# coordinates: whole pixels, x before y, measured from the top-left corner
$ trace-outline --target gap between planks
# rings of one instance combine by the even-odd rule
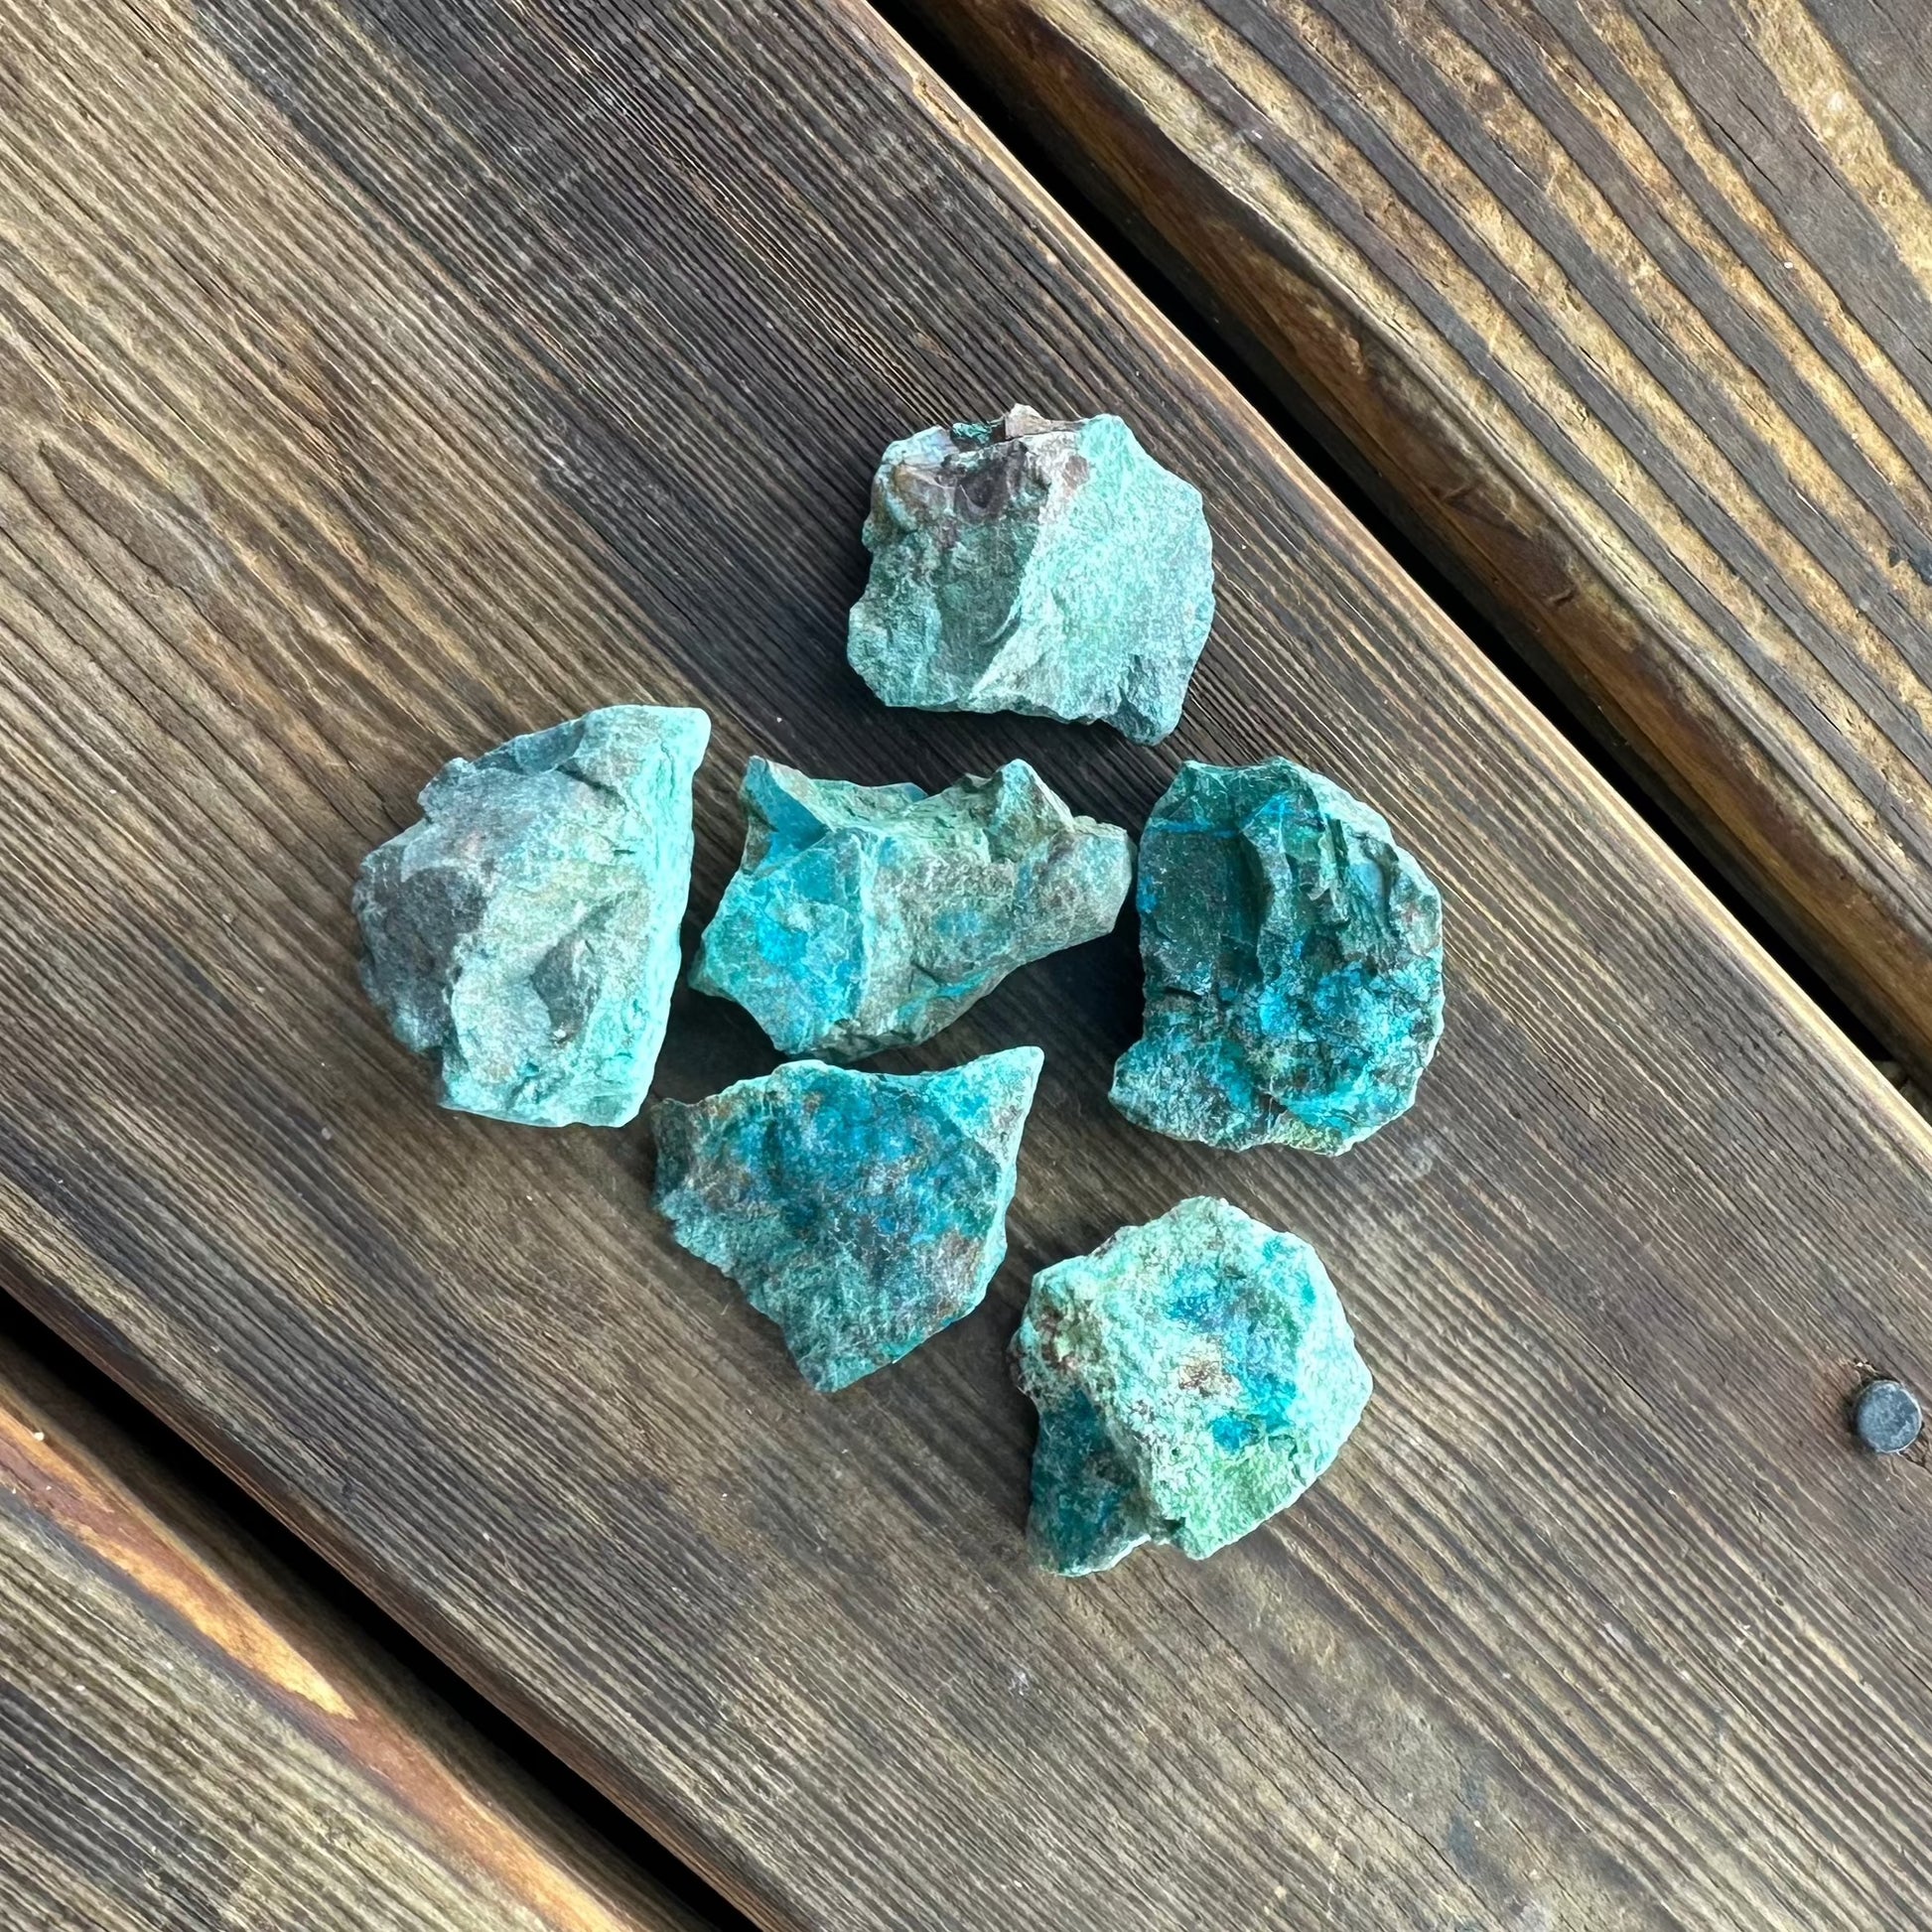
[[[1222,340],[1332,446],[1368,494],[1498,627],[1511,653],[1582,718],[1797,959],[1811,988],[1923,1076],[1932,1031],[1932,757],[1920,748],[1928,600],[1912,573],[1928,555],[1930,457],[1907,477],[1923,401],[1890,394],[1916,364],[1865,305],[1910,247],[1927,189],[1859,129],[1888,128],[1907,157],[1932,123],[1932,92],[1911,61],[1884,62],[1882,14],[1794,4],[1694,20],[1620,5],[1584,18],[1541,0],[1440,0],[1393,9],[1359,0],[904,0],[953,66],[999,91],[1015,116],[1177,283]],[[1806,231],[1805,193],[1721,150],[1776,143],[1817,197],[1846,196],[1892,243]],[[1551,177],[1539,194],[1520,172],[1534,147]],[[1728,133],[1723,116],[1767,86],[1765,100]],[[1654,207],[1622,182],[1650,167]],[[1669,143],[1698,158],[1656,174]]]

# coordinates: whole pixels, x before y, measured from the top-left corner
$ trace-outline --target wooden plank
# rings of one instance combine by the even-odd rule
[[[1136,219],[1266,371],[1284,376],[1355,449],[1416,533],[1664,790],[1696,835],[1923,1080],[1932,1073],[1932,400],[1922,347],[1932,310],[1932,86],[1919,46],[1920,9],[1856,0],[915,0],[1106,200]]]
[[[8,1338],[0,1337],[0,1926],[11,1932],[218,1932],[273,1926],[328,1932],[699,1932],[699,1921],[618,1862],[363,1635]]]
[[[0,939],[0,1223],[43,1308],[464,1671],[775,1928],[1253,1926],[1865,1928],[1896,1920],[1932,1832],[1924,1469],[1855,1456],[1841,1415],[1865,1357],[1931,1387],[1932,1145],[1914,1117],[888,32],[852,0],[577,10],[402,0],[0,0],[8,141],[0,146],[0,727],[9,756]],[[671,1248],[649,1210],[637,1134],[521,1132],[439,1113],[354,987],[346,883],[440,759],[598,702],[640,697],[712,708],[695,905],[708,910],[736,855],[735,778],[753,748],[828,772],[933,781],[1025,754],[1082,808],[1135,824],[1180,756],[1301,755],[1385,807],[1446,890],[1452,955],[1449,1035],[1417,1111],[1343,1161],[1221,1157],[1130,1130],[1102,1096],[1139,1005],[1132,933],[1019,974],[928,1051],[928,1064],[1029,1038],[1048,1048],[1003,1274],[984,1312],[835,1401],[812,1397],[726,1281]],[[1315,1240],[1355,1315],[1380,1393],[1342,1463],[1294,1517],[1203,1567],[1152,1552],[1078,1587],[1029,1572],[1020,1539],[1033,1429],[1001,1358],[1030,1270],[1203,1189]],[[882,712],[840,660],[869,467],[893,433],[1024,397],[1057,412],[1119,406],[1209,497],[1222,609],[1181,734],[1154,753],[1036,722]],[[729,1007],[681,1000],[660,1084],[693,1095],[770,1058]]]

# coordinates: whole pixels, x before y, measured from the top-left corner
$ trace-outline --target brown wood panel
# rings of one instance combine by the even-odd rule
[[[1918,5],[1889,0],[915,0],[1107,201],[1137,219],[1264,370],[1286,374],[1362,457],[1404,520],[1675,802],[1686,824],[1923,1079],[1932,1073],[1932,383],[1923,349],[1932,318],[1932,89]]]
[[[11,1932],[249,1932],[269,1927],[321,1932],[699,1932],[699,1921],[619,1863],[382,1652],[71,1391],[0,1335],[0,1926]]]
[[[500,0],[0,0],[0,729],[10,785],[0,824],[0,1225],[41,1306],[481,1685],[776,1928],[991,1927],[1860,1928],[1892,1921],[1932,1835],[1925,1468],[1859,1458],[1841,1417],[1864,1357],[1931,1386],[1932,1139],[1912,1115],[891,35],[852,1],[578,7]],[[520,1131],[439,1112],[354,986],[347,883],[443,757],[620,698],[704,703],[715,715],[693,904],[706,913],[737,854],[736,776],[755,748],[831,774],[937,782],[1024,754],[1081,809],[1136,823],[1180,757],[1302,756],[1382,805],[1446,890],[1451,959],[1449,1034],[1416,1112],[1343,1160],[1216,1156],[1133,1131],[1104,1104],[1107,1068],[1138,1021],[1132,931],[1020,973],[921,1055],[925,1064],[1028,1039],[1048,1049],[1003,1274],[983,1312],[837,1400],[812,1396],[726,1281],[671,1247],[649,1209],[640,1134]],[[1001,1360],[1030,1270],[1204,1188],[1316,1241],[1354,1313],[1380,1392],[1341,1464],[1292,1517],[1205,1566],[1153,1552],[1078,1586],[1031,1573],[1020,1542],[1033,1427]],[[841,661],[870,465],[896,432],[1025,398],[1056,413],[1117,406],[1208,496],[1222,607],[1181,733],[1156,752],[1035,721],[883,712]],[[688,1096],[770,1060],[742,1015],[681,998],[659,1084]]]

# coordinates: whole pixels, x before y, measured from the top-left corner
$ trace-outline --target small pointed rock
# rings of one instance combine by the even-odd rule
[[[1205,1558],[1292,1503],[1331,1462],[1366,1407],[1372,1385],[1331,1283],[1313,1249],[1297,1237],[1270,1229],[1221,1199],[1195,1196],[1153,1222],[1123,1229],[1096,1251],[1038,1272],[1011,1352],[1017,1381],[1040,1411],[1029,1535],[1035,1562],[1062,1575],[1108,1569],[1144,1541],[1173,1542],[1191,1558]]]
[[[1006,1253],[1005,1217],[1016,1186],[1018,1150],[1044,1056],[1035,1047],[997,1052],[941,1072],[902,1076],[857,1072],[807,1060],[793,1061],[696,1104],[658,1101],[648,1115],[657,1142],[656,1200],[681,1246],[733,1276],[755,1308],[777,1323],[802,1374],[818,1390],[834,1391],[896,1360],[978,1306]]]
[[[1438,891],[1378,814],[1320,775],[1281,759],[1245,768],[1185,763],[1142,833],[1138,897],[1146,985],[1144,1035],[1118,1061],[1111,1098],[1130,1121],[1169,1135],[1235,1150],[1272,1142],[1329,1155],[1352,1146],[1408,1108],[1441,1035],[1443,1020],[1442,914]]]
[[[692,868],[692,779],[710,735],[707,715],[692,709],[619,705],[511,741],[474,760],[452,759],[419,794],[424,817],[364,860],[352,900],[363,938],[362,983],[404,1045],[435,1060],[442,1105],[529,1125],[621,1125],[634,1117],[650,1085],[679,964],[679,933]]]
[[[1151,744],[1173,732],[1213,618],[1211,542],[1198,490],[1155,462],[1118,416],[1059,422],[1018,406],[999,421],[936,427],[891,445],[876,475],[864,540],[873,560],[867,589],[850,616],[848,653],[852,665],[888,705],[980,712],[1014,711],[1073,722],[1107,721],[1136,742]]]
[[[742,784],[749,829],[743,863],[705,933],[691,979],[695,988],[745,1005],[781,1051],[851,1059],[931,1037],[1019,966],[1112,930],[1132,880],[1132,843],[1121,829],[1073,815],[1026,762],[1013,760],[991,778],[970,777],[932,796],[909,784],[874,787],[817,779],[754,757]]]

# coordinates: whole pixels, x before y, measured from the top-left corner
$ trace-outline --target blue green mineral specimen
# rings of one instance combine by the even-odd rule
[[[1214,614],[1209,534],[1198,490],[1152,460],[1118,416],[1058,422],[1017,406],[1000,421],[933,428],[889,446],[876,476],[863,539],[873,560],[867,589],[850,616],[848,651],[852,665],[888,705],[976,712],[1014,711],[1073,722],[1108,721],[1136,742],[1153,743],[1173,732]]]
[[[510,742],[475,759],[450,761],[421,792],[422,819],[366,857],[352,898],[363,939],[362,980],[404,1046],[436,1058],[442,1105],[529,1125],[621,1125],[635,1116],[651,1081],[680,960],[679,933],[693,861],[692,778],[709,739],[709,720],[701,710],[619,705]]]
[[[706,932],[691,979],[695,988],[741,1002],[782,1051],[848,1059],[931,1037],[1018,966],[1112,930],[1132,879],[1132,844],[1124,831],[1073,815],[1025,761],[1011,761],[991,778],[970,777],[932,796],[911,783],[877,787],[821,780],[754,757],[742,786],[749,827],[743,863]]]
[[[1363,1412],[1373,1386],[1332,1286],[1314,1250],[1296,1236],[1271,1230],[1222,1199],[1194,1196],[1152,1223],[1124,1228],[1096,1251],[1038,1272],[1011,1351],[1016,1379],[1039,1410],[1029,1539],[1036,1563],[1062,1575],[1106,1570],[1145,1541],[1173,1542],[1191,1558],[1206,1558],[1294,1501],[1331,1462]]]
[[[1435,887],[1378,814],[1326,779],[1281,758],[1247,768],[1186,762],[1155,808],[1142,839],[1138,892],[1146,985],[1144,1035],[1117,1063],[1111,1098],[1129,1120],[1163,1133],[1231,1150],[1275,1142],[1322,1154],[1340,1153],[1408,1108],[1444,1024],[1441,902]]]
[[[1044,1056],[1035,1047],[997,1052],[941,1072],[902,1076],[856,1072],[809,1060],[792,1061],[695,1104],[658,1101],[649,1116],[657,1142],[656,1200],[682,1246],[733,1276],[755,1308],[777,1323],[801,1372],[818,1390],[837,1390],[898,1358],[977,1307],[1006,1253],[1005,1217],[1015,1189],[1019,1146]]]

